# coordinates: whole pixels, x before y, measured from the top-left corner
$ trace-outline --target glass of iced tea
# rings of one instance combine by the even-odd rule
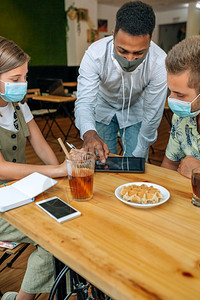
[[[192,183],[193,193],[192,200],[192,204],[194,204],[196,206],[200,207],[200,168],[196,168],[192,170],[192,179],[191,177]]]
[[[93,181],[94,173],[95,159],[95,155],[92,153],[79,150],[73,150],[73,151],[70,155],[70,159],[67,159],[67,164],[68,176],[71,194],[73,199],[79,201],[85,201],[91,199],[93,195]]]

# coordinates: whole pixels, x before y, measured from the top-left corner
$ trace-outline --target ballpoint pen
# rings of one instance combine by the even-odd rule
[[[69,147],[69,148],[73,149],[77,149],[76,148],[74,145],[67,142],[66,143]]]

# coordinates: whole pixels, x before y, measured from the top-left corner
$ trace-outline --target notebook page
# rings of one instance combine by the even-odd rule
[[[12,187],[12,185],[8,186],[0,188],[0,212],[3,212],[16,207],[32,202],[33,200],[28,197],[30,196],[28,196],[22,192]]]
[[[49,177],[44,175],[37,172],[35,172],[31,174],[13,184],[12,183],[12,187],[22,192],[27,195],[27,198],[31,198],[36,196],[48,189],[57,183],[57,181]]]
[[[9,205],[10,203],[17,202],[23,200],[31,198],[26,194],[20,191],[15,189],[11,184],[10,186],[8,186],[0,188],[0,203],[5,203]]]

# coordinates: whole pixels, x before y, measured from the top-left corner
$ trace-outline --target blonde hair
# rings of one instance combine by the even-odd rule
[[[189,70],[189,74],[188,87],[193,88],[196,90],[197,94],[199,94],[200,92],[200,36],[192,36],[183,40],[174,46],[168,53],[166,60],[166,67],[168,72],[172,74],[176,74],[181,73]]]
[[[30,59],[29,55],[24,52],[21,48],[12,41],[0,36],[0,74],[11,70],[23,65],[24,63],[29,61]]]

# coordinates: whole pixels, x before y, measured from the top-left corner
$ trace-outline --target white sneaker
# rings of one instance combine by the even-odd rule
[[[15,300],[17,295],[19,294],[16,292],[7,292],[2,296],[1,300]]]

